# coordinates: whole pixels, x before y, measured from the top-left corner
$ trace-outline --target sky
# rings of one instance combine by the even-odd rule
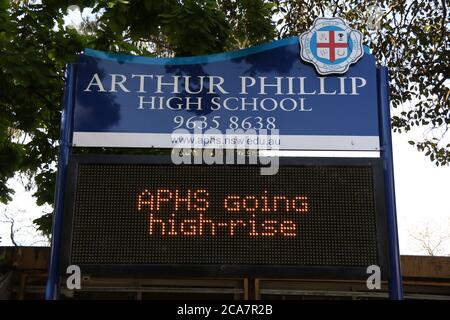
[[[30,246],[28,245],[41,246],[49,245],[48,239],[37,231],[35,226],[32,221],[46,213],[52,211],[51,207],[47,205],[40,207],[36,205],[36,200],[32,195],[33,191],[26,191],[19,178],[8,180],[8,186],[16,191],[12,201],[7,205],[0,203],[0,246],[11,246],[13,244],[10,238],[11,225],[10,220],[14,220],[15,224],[14,229],[15,237],[15,242],[19,245]]]
[[[408,144],[408,140],[422,139],[423,129],[419,129],[406,134],[393,133],[394,169],[400,245],[400,252],[404,255],[426,255],[430,253],[421,246],[423,242],[415,238],[422,238],[429,242],[429,247],[436,247],[433,254],[450,256],[450,208],[449,204],[450,166],[442,167],[437,167],[422,153],[416,151],[413,146]],[[10,224],[6,215],[15,219],[17,227],[16,240],[20,245],[48,245],[48,240],[37,232],[31,221],[52,209],[48,206],[38,207],[32,195],[33,191],[26,191],[18,179],[10,179],[9,184],[16,192],[13,201],[7,205],[0,204],[0,246],[12,245],[9,235],[10,231]],[[78,24],[80,20],[79,11],[72,10],[66,18],[66,24]],[[84,9],[83,16],[90,14],[90,9]]]
[[[420,246],[420,242],[413,239],[422,233],[426,235],[428,229],[430,244],[434,247],[443,237],[442,243],[436,250],[436,255],[445,255],[450,256],[450,208],[449,204],[450,166],[436,167],[424,154],[415,150],[407,141],[419,134],[393,134],[394,168],[398,223],[399,227],[400,248],[401,254],[427,254]]]

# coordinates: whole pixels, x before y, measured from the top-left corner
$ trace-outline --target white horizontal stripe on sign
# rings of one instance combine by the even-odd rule
[[[330,150],[353,151],[379,151],[379,136],[350,136],[316,135],[301,136],[297,135],[243,135],[237,134],[231,135],[209,134],[192,135],[180,134],[133,133],[110,133],[88,132],[74,132],[73,137],[73,146],[82,147],[114,147],[147,148],[151,147],[160,148],[235,148],[258,149],[305,150]]]
[[[342,158],[380,158],[380,151],[338,151],[316,150],[307,151],[287,150],[261,150],[259,153],[260,156],[275,157],[273,156],[284,157],[319,157]]]

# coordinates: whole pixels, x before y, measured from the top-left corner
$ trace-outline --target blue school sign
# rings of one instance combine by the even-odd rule
[[[219,132],[224,134],[229,130],[266,130],[278,129],[280,137],[276,143],[279,149],[315,150],[379,150],[377,79],[375,60],[367,51],[358,63],[352,66],[346,74],[323,76],[317,73],[313,65],[301,60],[298,36],[255,47],[230,53],[199,57],[166,59],[128,56],[113,54],[86,49],[78,61],[75,81],[73,142],[75,146],[132,147],[172,147],[176,141],[173,131],[192,133],[199,127],[204,135],[214,136]],[[222,145],[204,143],[198,147],[222,147]],[[241,147],[244,145],[229,142],[226,147]]]
[[[77,62],[68,65],[62,119],[51,258],[46,294],[47,299],[58,298],[62,227],[67,166],[73,147],[175,147],[180,145],[180,138],[189,140],[193,133],[200,133],[204,140],[194,142],[194,147],[209,148],[251,148],[247,140],[239,139],[241,135],[258,137],[265,132],[277,132],[276,140],[259,144],[259,148],[265,149],[369,151],[382,160],[389,253],[390,297],[396,299],[402,298],[394,188],[387,69],[376,67],[374,56],[362,44],[362,35],[339,19],[322,19],[318,18],[311,29],[301,35],[234,52],[206,56],[183,58],[156,58],[121,55],[86,49]]]

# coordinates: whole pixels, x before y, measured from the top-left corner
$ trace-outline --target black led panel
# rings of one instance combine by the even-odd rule
[[[260,167],[256,165],[172,165],[169,159],[156,157],[78,156],[71,161],[66,204],[64,255],[66,264],[76,264],[90,273],[98,272],[160,274],[213,274],[293,276],[305,274],[318,275],[363,275],[368,265],[385,266],[385,229],[381,174],[378,159],[281,159],[278,175],[260,175]]]

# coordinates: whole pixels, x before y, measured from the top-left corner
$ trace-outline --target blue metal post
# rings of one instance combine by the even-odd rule
[[[385,193],[389,242],[390,274],[389,285],[389,295],[392,300],[403,300],[403,289],[401,272],[397,221],[394,176],[393,157],[392,145],[389,95],[388,70],[385,66],[378,69],[378,77],[379,97],[381,105],[380,108],[380,126],[381,130],[380,134],[381,140],[381,154],[384,164]]]
[[[66,77],[64,97],[64,104],[61,119],[59,152],[57,177],[55,195],[55,207],[53,221],[52,237],[50,261],[48,273],[48,277],[45,294],[45,300],[53,300],[59,298],[59,284],[60,276],[59,274],[62,225],[64,202],[64,193],[66,177],[66,173],[71,147],[72,131],[73,97],[73,93],[75,73],[74,64],[68,64],[66,71]]]

